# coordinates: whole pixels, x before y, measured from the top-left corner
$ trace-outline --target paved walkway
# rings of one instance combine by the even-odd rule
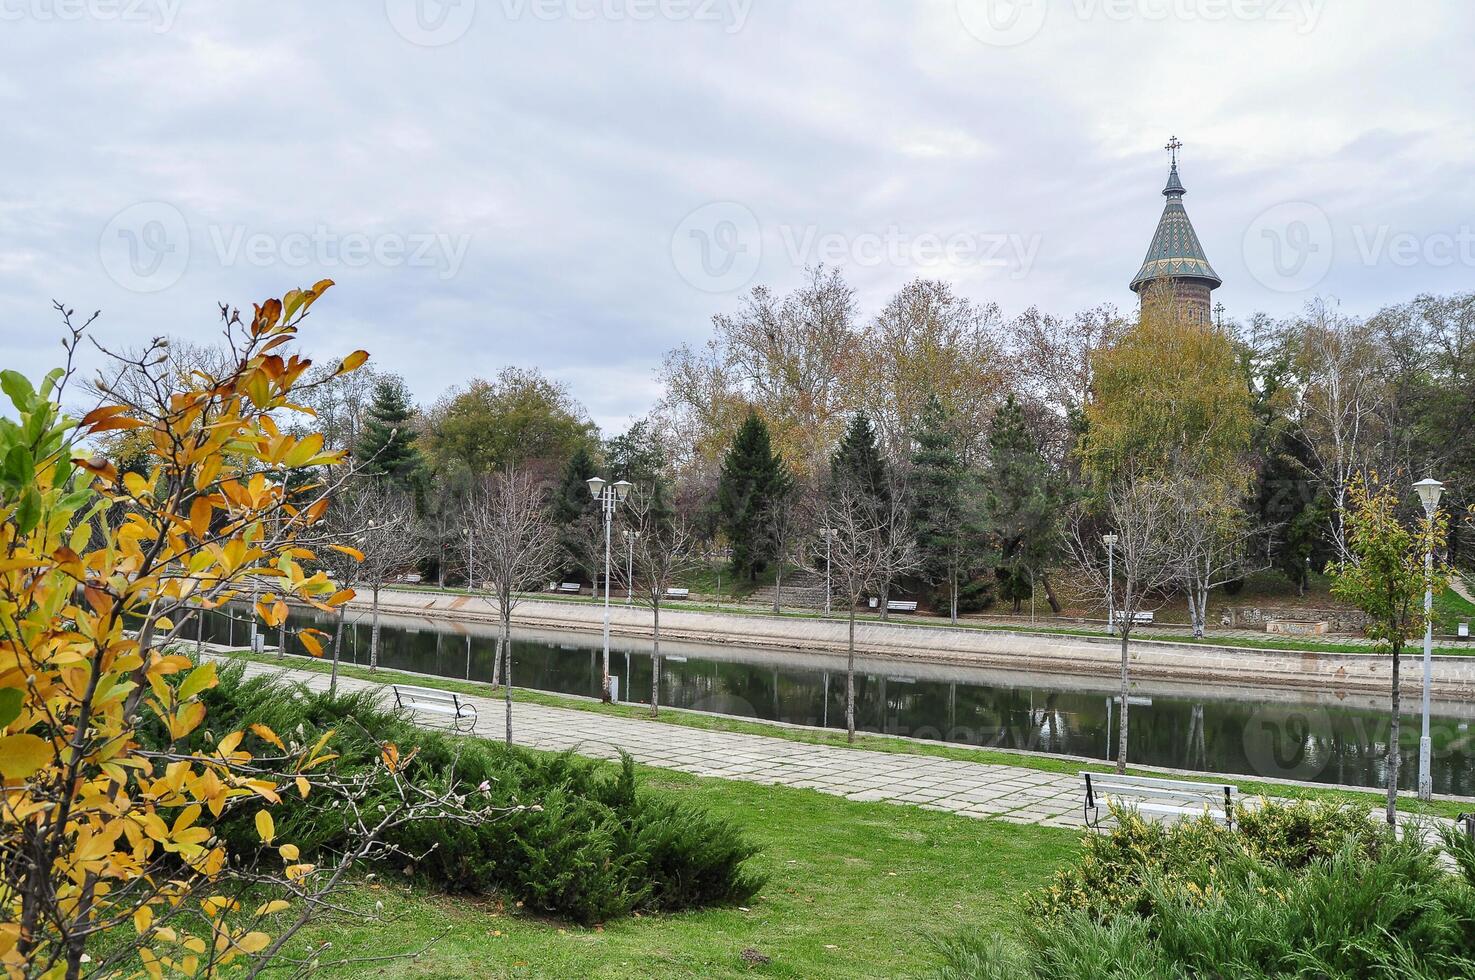
[[[882,801],[912,805],[974,817],[994,818],[1016,823],[1076,828],[1084,827],[1080,778],[1025,768],[803,743],[770,736],[709,731],[658,722],[519,702],[514,704],[514,739],[521,745],[555,751],[572,749],[585,756],[614,759],[622,748],[641,764],[704,776],[812,789],[858,801]],[[479,713],[476,734],[497,739],[505,730],[503,701],[497,698],[469,697]],[[327,674],[248,662],[246,674],[284,674],[318,691],[327,689]],[[340,676],[340,690],[383,690],[383,684]]]

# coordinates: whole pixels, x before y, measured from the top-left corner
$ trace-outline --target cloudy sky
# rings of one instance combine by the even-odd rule
[[[309,346],[326,354],[365,346],[428,403],[446,386],[514,364],[539,367],[569,384],[605,429],[616,431],[657,397],[654,371],[665,349],[707,338],[710,319],[753,283],[792,288],[808,263],[842,264],[869,312],[912,276],[946,277],[966,295],[1016,313],[1032,305],[1063,313],[1109,301],[1123,306],[1161,208],[1168,136],[1181,137],[1188,211],[1225,286],[1216,294],[1231,316],[1292,313],[1318,295],[1361,313],[1420,293],[1475,289],[1475,6],[1464,0],[920,0],[252,0],[0,0],[0,100],[6,135],[0,185],[0,364],[37,375],[59,359],[53,299],[102,315],[98,338],[122,346],[161,332],[206,340],[218,301],[243,304],[327,276],[340,284],[314,317]]]

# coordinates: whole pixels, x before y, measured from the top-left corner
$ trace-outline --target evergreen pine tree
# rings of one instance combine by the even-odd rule
[[[378,478],[387,478],[405,488],[418,490],[423,484],[425,472],[424,460],[415,444],[416,434],[411,425],[413,412],[404,383],[391,375],[376,379],[372,400],[355,453],[366,475]]]
[[[767,515],[775,499],[789,489],[787,469],[781,458],[773,452],[768,427],[751,410],[735,437],[724,459],[719,479],[718,504],[722,527],[731,545],[733,574],[754,578],[774,559],[772,538],[765,528]]]
[[[978,489],[957,448],[958,435],[940,401],[932,395],[920,415],[912,460],[912,513],[924,579],[941,588],[953,622],[958,618],[960,590],[964,580],[986,565],[989,556],[985,517]]]
[[[995,416],[989,442],[989,464],[985,478],[988,519],[998,538],[999,550],[998,574],[1000,597],[1012,601],[1015,612],[1032,593],[1032,578],[1048,568],[1059,548],[1058,519],[1063,505],[1055,477],[1031,436],[1023,408],[1011,394]]]
[[[602,517],[599,503],[590,492],[587,481],[596,474],[596,462],[586,447],[580,445],[566,462],[549,504],[549,514],[554,523],[563,559],[562,575],[588,573],[592,581],[595,574],[594,539],[602,534]]]
[[[870,499],[878,508],[890,501],[889,471],[886,461],[881,454],[872,422],[865,412],[855,414],[831,461],[831,480],[834,487],[849,486],[864,499]]]

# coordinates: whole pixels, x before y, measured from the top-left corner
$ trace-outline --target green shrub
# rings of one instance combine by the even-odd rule
[[[307,742],[332,729],[338,771],[345,774],[376,764],[378,740],[395,742],[403,753],[417,751],[408,771],[416,782],[442,787],[487,785],[489,803],[511,809],[503,819],[475,828],[452,822],[424,822],[399,829],[389,842],[407,856],[396,865],[436,888],[475,895],[496,890],[523,902],[525,908],[586,923],[606,921],[639,910],[674,910],[745,901],[765,883],[743,866],[757,851],[735,827],[681,801],[639,790],[633,762],[626,756],[618,768],[566,754],[537,753],[488,741],[423,730],[362,692],[331,698],[273,678],[244,679],[238,667],[222,669],[219,686],[208,694],[210,725],[219,732],[264,723],[285,739]],[[344,814],[289,795],[274,812],[279,836],[294,841],[306,854],[337,849],[347,834]],[[260,845],[249,813],[242,811],[224,819],[217,830],[235,854],[253,854]]]
[[[958,935],[938,944],[944,964],[937,976],[951,980],[1134,978],[1152,980],[1193,977],[1420,978],[1475,977],[1475,843],[1453,831],[1444,832],[1444,846],[1462,873],[1449,874],[1439,851],[1412,834],[1399,841],[1360,809],[1317,803],[1271,804],[1241,816],[1241,832],[1230,832],[1203,820],[1168,826],[1149,824],[1129,813],[1119,814],[1120,826],[1109,834],[1087,835],[1078,863],[1061,871],[1049,889],[1027,898],[1023,944],[981,934]]]
[[[1339,852],[1349,842],[1364,854],[1373,854],[1384,836],[1363,808],[1318,801],[1300,801],[1285,804],[1262,801],[1256,807],[1238,807],[1235,831],[1222,826],[1206,816],[1170,824],[1146,820],[1129,809],[1112,808],[1118,825],[1108,833],[1085,835],[1079,862],[1058,871],[1051,885],[1024,900],[1027,914],[1047,919],[1073,910],[1103,921],[1126,911],[1141,916],[1152,916],[1160,894],[1197,902],[1212,894],[1226,865],[1247,858],[1292,871]]]

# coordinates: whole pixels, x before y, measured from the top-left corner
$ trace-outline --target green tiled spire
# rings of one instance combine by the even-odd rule
[[[1162,193],[1168,199],[1142,266],[1129,285],[1132,290],[1140,293],[1152,282],[1167,279],[1186,279],[1199,281],[1212,290],[1223,283],[1209,263],[1181,200],[1186,191],[1179,177],[1176,162],[1176,151],[1179,145],[1175,138],[1169,145],[1173,159],[1167,184]]]

